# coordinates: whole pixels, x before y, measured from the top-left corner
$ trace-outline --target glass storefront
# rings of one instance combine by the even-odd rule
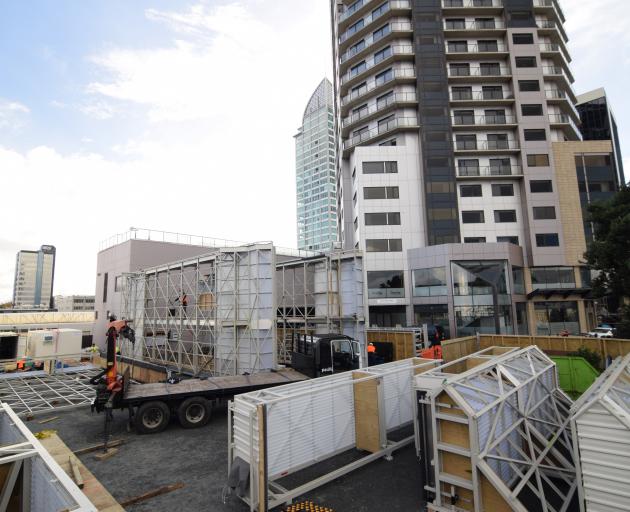
[[[396,271],[373,271],[367,272],[368,288],[368,298],[402,298],[405,296],[404,285],[404,275],[402,271]]]
[[[454,310],[458,336],[469,336],[477,333],[484,334],[496,334],[494,307],[491,305],[486,306],[478,305],[474,306],[455,306]],[[498,306],[499,329],[501,334],[513,334],[511,306],[507,305]]]
[[[369,323],[371,326],[386,327],[406,326],[406,310],[405,306],[369,306]]]
[[[442,296],[447,295],[446,267],[437,267],[433,268],[413,270],[413,282],[414,286],[413,291],[413,296]]]
[[[420,327],[425,324],[430,328],[436,325],[443,327],[447,338],[450,338],[450,333],[448,313],[448,304],[431,304],[429,305],[414,305],[414,325]]]
[[[572,334],[579,334],[580,330],[577,302],[573,301],[561,301],[557,302],[535,302],[536,327],[538,335],[556,335],[565,330]]]

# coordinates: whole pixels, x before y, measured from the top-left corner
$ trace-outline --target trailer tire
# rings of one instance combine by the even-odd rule
[[[134,422],[136,430],[139,434],[149,434],[161,432],[168,426],[171,416],[169,407],[163,402],[159,401],[152,401],[140,405],[134,417]]]
[[[192,397],[183,401],[179,406],[177,410],[177,414],[180,425],[184,428],[198,428],[206,425],[210,419],[212,409],[209,401],[202,397]]]

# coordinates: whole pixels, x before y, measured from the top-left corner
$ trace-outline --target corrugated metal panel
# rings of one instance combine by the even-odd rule
[[[258,444],[256,441],[258,438],[258,419],[256,413],[256,408],[244,398],[239,398],[238,396],[234,398],[232,417],[232,424],[234,448],[234,453],[233,458],[239,457],[246,462],[258,463]],[[251,442],[253,437],[253,462],[251,459],[252,450]],[[252,426],[253,428],[253,436],[252,435]]]

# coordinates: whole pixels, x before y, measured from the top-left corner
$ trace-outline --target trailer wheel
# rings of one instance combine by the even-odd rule
[[[141,434],[149,434],[161,432],[168,426],[170,419],[170,411],[168,407],[164,402],[158,401],[153,401],[142,404],[138,409],[135,415],[135,427],[137,432]]]
[[[204,397],[192,397],[183,401],[178,408],[177,411],[178,420],[183,428],[196,428],[206,425],[210,419],[211,413],[211,404]]]

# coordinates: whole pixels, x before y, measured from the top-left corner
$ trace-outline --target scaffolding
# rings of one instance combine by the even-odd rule
[[[217,248],[208,254],[125,275],[122,306],[123,317],[131,321],[136,333],[135,346],[123,340],[122,355],[137,361],[141,360],[193,375],[202,373],[215,376],[236,375],[277,368],[278,363],[288,363],[291,344],[285,342],[296,331],[312,334],[327,332],[346,334],[358,340],[364,345],[363,272],[360,252],[338,252],[327,255],[316,255],[275,248],[272,243],[257,243],[235,247]]]
[[[89,380],[100,372],[100,369],[88,364],[83,366],[60,369],[51,375],[43,371],[39,371],[11,374],[4,374],[0,380],[0,402],[9,405],[18,416],[29,417],[53,411],[75,408],[92,404],[95,394],[94,386],[90,384]]]
[[[439,367],[416,377],[416,387],[419,403],[419,415],[416,423],[417,447],[423,463],[423,481],[429,511],[465,510],[479,512],[483,510],[561,512],[577,509],[576,469],[573,456],[569,410],[572,402],[559,388],[555,365],[539,348],[533,346],[521,350],[502,347],[493,347]]]

